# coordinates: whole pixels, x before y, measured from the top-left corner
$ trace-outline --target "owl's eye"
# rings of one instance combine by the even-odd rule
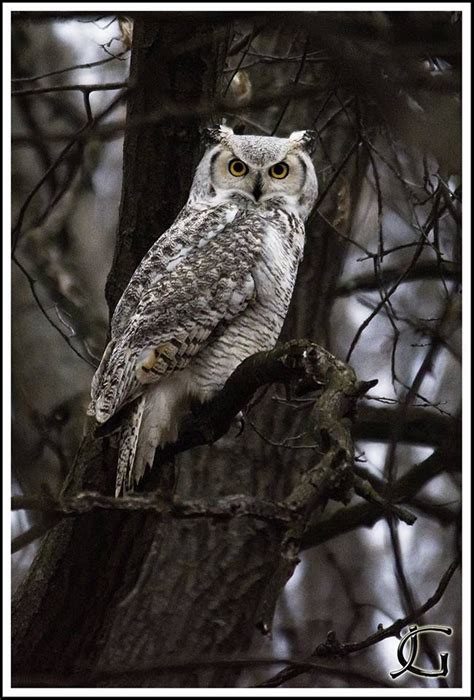
[[[238,159],[232,159],[229,163],[228,167],[229,171],[233,176],[238,177],[242,177],[248,173],[248,168],[246,164],[242,161]]]
[[[284,179],[288,175],[289,171],[289,166],[284,162],[280,162],[275,164],[269,169],[269,173],[271,177],[278,179]]]

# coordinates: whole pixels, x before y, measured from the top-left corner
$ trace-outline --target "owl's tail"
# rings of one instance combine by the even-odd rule
[[[190,402],[187,382],[182,374],[163,379],[155,385],[148,388],[136,402],[131,412],[123,422],[121,426],[119,452],[116,481],[116,497],[133,489],[134,485],[144,476],[146,469],[152,465],[156,449],[177,441],[180,419],[189,410]]]
[[[137,401],[131,413],[123,423],[121,427],[119,442],[119,454],[117,467],[115,495],[117,497],[131,489],[133,485],[134,467],[135,458],[146,401],[146,397],[142,396]]]

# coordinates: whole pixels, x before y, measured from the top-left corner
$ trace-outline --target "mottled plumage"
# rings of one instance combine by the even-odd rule
[[[131,409],[122,420],[116,494],[132,489],[152,463],[155,449],[176,439],[181,417],[193,399],[205,401],[221,388],[232,371],[250,354],[273,347],[278,337],[289,305],[304,244],[304,222],[311,210],[317,194],[317,179],[307,149],[311,139],[310,132],[295,132],[289,139],[235,135],[226,126],[208,130],[209,145],[197,169],[188,201],[173,224],[151,248],[133,275],[114,312],[111,329],[111,338],[92,383],[92,399],[88,412],[103,424],[128,403]]]

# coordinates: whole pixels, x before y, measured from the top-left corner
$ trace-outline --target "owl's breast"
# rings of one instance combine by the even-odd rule
[[[222,334],[201,351],[190,364],[188,370],[193,393],[203,399],[210,396],[222,387],[228,377],[245,358],[257,352],[273,348],[280,334],[290,302],[304,245],[304,226],[300,218],[284,212],[279,215],[260,217],[260,221],[253,221],[254,229],[250,217],[247,222],[249,232],[258,230],[261,237],[259,251],[251,271],[255,287],[255,296],[248,306],[229,323]]]
[[[299,262],[302,256],[304,245],[304,225],[299,218],[282,210],[278,210],[271,218],[265,217],[261,250],[253,273],[256,287],[256,296],[267,312],[274,313],[283,320],[288,308],[293,290]]]

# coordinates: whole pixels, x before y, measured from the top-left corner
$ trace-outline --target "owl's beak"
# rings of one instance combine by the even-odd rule
[[[261,196],[263,187],[263,183],[261,175],[261,173],[257,173],[256,180],[255,178],[254,186],[252,191],[255,201],[259,201],[259,200]]]

